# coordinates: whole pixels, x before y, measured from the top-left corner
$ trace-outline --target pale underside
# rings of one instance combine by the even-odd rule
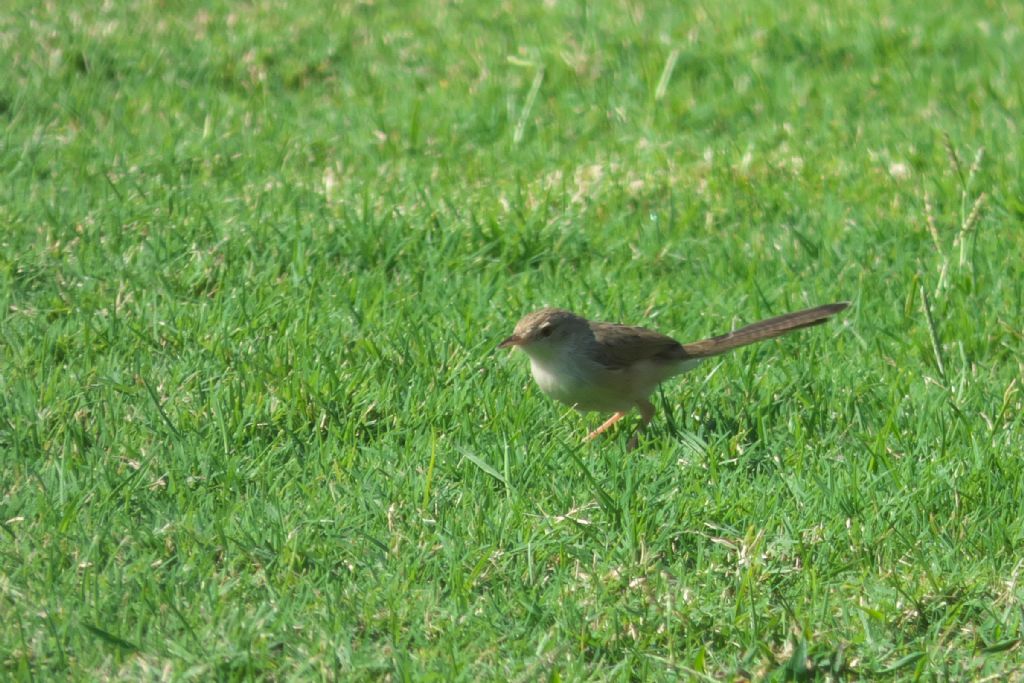
[[[575,354],[570,358],[565,357],[548,359],[531,358],[531,371],[538,385],[545,394],[580,411],[625,412],[644,402],[663,380],[695,368],[701,359],[694,358],[669,361],[657,359],[647,359],[636,361],[631,365],[611,368],[588,360],[581,354]]]

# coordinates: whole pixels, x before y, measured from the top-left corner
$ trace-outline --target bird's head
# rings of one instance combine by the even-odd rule
[[[554,308],[544,308],[526,315],[516,324],[513,334],[501,342],[497,348],[518,347],[529,355],[542,357],[554,355],[567,345],[584,341],[592,336],[588,321],[566,310]]]

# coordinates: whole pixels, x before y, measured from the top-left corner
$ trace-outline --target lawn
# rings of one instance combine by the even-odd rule
[[[22,680],[358,680],[985,679],[1024,677],[1024,85],[1024,6],[1016,2],[573,2],[110,2],[10,0],[0,15],[0,679]],[[853,304],[829,324],[722,356],[667,384],[653,397],[659,413],[633,453],[625,445],[636,416],[587,445],[580,438],[607,416],[575,414],[534,387],[524,356],[495,348],[525,312],[554,304],[596,319],[642,324],[689,342],[797,308],[844,300]]]

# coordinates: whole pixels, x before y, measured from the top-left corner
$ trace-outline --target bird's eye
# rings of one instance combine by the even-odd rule
[[[545,338],[549,337],[553,331],[553,325],[545,325],[540,329],[539,334],[540,337]]]

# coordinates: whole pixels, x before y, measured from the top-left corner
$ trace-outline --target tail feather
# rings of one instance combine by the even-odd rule
[[[777,337],[792,331],[821,324],[833,315],[849,307],[849,302],[839,302],[790,313],[757,322],[734,331],[689,344],[684,344],[683,349],[688,356],[698,358],[714,356],[748,344]]]

